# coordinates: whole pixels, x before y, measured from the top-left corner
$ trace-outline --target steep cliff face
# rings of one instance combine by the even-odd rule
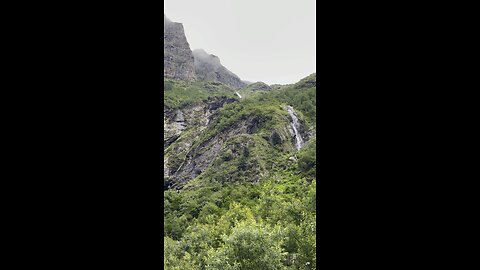
[[[240,88],[245,87],[248,83],[243,81],[236,75],[223,66],[217,56],[206,53],[203,49],[192,51],[186,37],[183,25],[180,23],[170,21],[164,13],[164,77],[177,80],[192,81],[197,80],[223,83],[234,88]]]
[[[212,97],[207,100],[201,101],[178,107],[174,109],[166,107],[164,109],[164,148],[165,152],[164,169],[164,177],[167,178],[166,187],[178,187],[182,186],[189,180],[194,178],[202,172],[208,167],[218,150],[216,146],[221,145],[220,141],[208,140],[213,143],[207,146],[212,148],[200,154],[196,154],[207,145],[206,143],[201,149],[193,146],[198,143],[198,139],[218,116],[217,111],[225,105],[236,101],[235,99],[224,97]],[[191,156],[195,153],[195,159]]]
[[[194,58],[188,42],[186,38],[183,26],[181,23],[171,22],[164,14],[164,77],[173,79],[190,81],[195,80]]]
[[[216,56],[208,53],[202,49],[193,50],[193,54],[195,63],[195,72],[198,79],[208,81],[220,82],[230,86],[234,88],[241,88],[246,86],[248,84],[243,81],[236,75],[230,71],[221,64],[220,59]]]

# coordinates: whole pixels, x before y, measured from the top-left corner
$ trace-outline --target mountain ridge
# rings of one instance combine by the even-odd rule
[[[176,22],[172,22],[164,13],[164,77],[180,80],[192,81],[197,80],[216,82],[220,82],[235,88],[242,88],[249,84],[243,81],[235,74],[222,65],[218,56],[212,54],[208,54],[204,49],[197,49],[192,51],[185,34],[183,24]]]

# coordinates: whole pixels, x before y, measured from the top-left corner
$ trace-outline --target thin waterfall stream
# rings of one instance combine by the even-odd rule
[[[297,150],[301,149],[302,146],[303,148],[304,142],[302,138],[301,135],[298,131],[299,127],[300,127],[298,119],[293,109],[293,107],[289,106],[287,106],[287,110],[292,120],[291,125],[294,131],[295,135],[296,142],[296,146]]]

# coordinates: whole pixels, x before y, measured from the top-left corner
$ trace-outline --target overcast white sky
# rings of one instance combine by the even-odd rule
[[[316,27],[315,0],[164,0],[164,10],[166,15],[171,21],[183,23],[187,39],[192,50],[201,48],[211,54],[217,55],[224,66],[244,80],[253,82],[262,81],[268,84],[283,84],[294,83],[316,71]]]

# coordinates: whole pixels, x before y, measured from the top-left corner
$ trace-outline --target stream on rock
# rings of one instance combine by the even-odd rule
[[[293,109],[293,107],[289,106],[287,106],[287,110],[289,114],[292,119],[291,125],[295,133],[296,143],[297,150],[301,149],[302,146],[303,148],[304,142],[298,130],[300,126],[298,120],[298,119]]]

